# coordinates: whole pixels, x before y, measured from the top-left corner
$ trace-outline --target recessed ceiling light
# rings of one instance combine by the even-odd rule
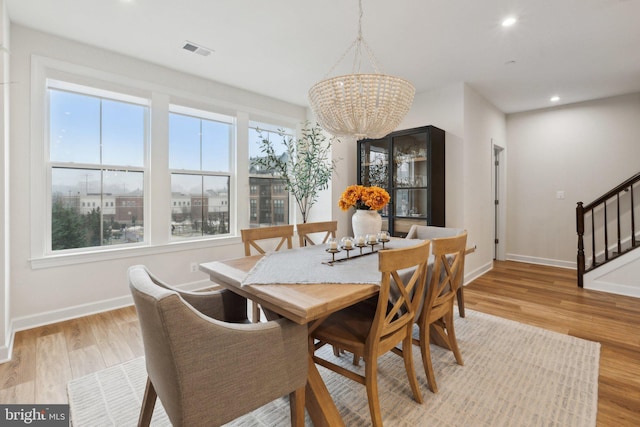
[[[508,27],[512,26],[517,22],[517,18],[512,16],[511,17],[507,17],[507,18],[503,20],[502,25],[504,27]]]
[[[560,99],[560,97],[556,95],[555,95],[550,98],[551,103],[552,102],[558,102]]]

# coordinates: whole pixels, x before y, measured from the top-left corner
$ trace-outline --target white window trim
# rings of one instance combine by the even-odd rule
[[[232,201],[229,205],[229,233],[221,235],[209,235],[195,236],[188,238],[178,239],[169,237],[170,243],[183,243],[202,240],[222,239],[237,235],[235,216],[238,211],[237,208],[239,195],[236,190],[237,188],[237,165],[233,158],[236,157],[238,144],[237,133],[230,135],[229,147],[228,172],[220,171],[199,171],[169,168],[168,171],[169,180],[173,174],[186,174],[202,176],[220,176],[229,178],[229,186],[228,201]],[[184,105],[184,99],[181,104],[170,103],[168,109],[168,114],[172,113],[179,114],[203,120],[208,120],[232,125],[232,130],[237,129],[238,125],[238,119],[227,114],[218,113],[202,108],[192,108]],[[169,156],[169,137],[167,134],[167,156]],[[169,194],[171,194],[171,183],[169,182],[168,189]],[[168,216],[171,221],[171,208]]]
[[[195,250],[217,246],[236,245],[240,243],[239,230],[249,225],[248,150],[248,137],[250,117],[256,121],[275,123],[282,123],[283,127],[292,128],[304,117],[290,117],[253,107],[220,100],[180,89],[169,87],[51,58],[33,54],[31,58],[30,133],[30,189],[29,204],[30,226],[30,264],[33,269],[47,268],[188,250]],[[129,93],[133,96],[152,100],[150,115],[151,123],[150,136],[152,143],[147,145],[145,159],[149,159],[144,192],[149,196],[151,209],[145,209],[145,228],[148,223],[151,228],[147,242],[120,247],[107,247],[85,252],[46,255],[46,233],[41,209],[47,198],[47,168],[45,119],[48,113],[46,79],[53,79],[118,93]],[[156,188],[170,189],[168,167],[168,130],[163,133],[162,126],[168,127],[168,111],[171,104],[192,106],[200,110],[214,110],[236,118],[236,136],[230,151],[231,161],[231,170],[235,172],[235,180],[231,179],[230,200],[236,201],[230,205],[230,235],[185,241],[170,241],[170,229],[165,218],[170,218],[170,194],[165,195]],[[238,217],[238,212],[245,212],[242,218]]]
[[[60,255],[69,255],[100,252],[125,248],[131,246],[149,246],[151,231],[145,227],[144,242],[109,246],[94,246],[52,251],[52,231],[51,227],[52,221],[52,171],[54,167],[86,169],[100,171],[107,169],[123,169],[143,173],[144,195],[145,203],[149,200],[148,184],[149,178],[149,158],[147,154],[150,141],[150,99],[131,95],[120,92],[115,92],[45,77],[41,82],[44,93],[44,115],[40,117],[43,122],[42,139],[39,143],[42,151],[42,157],[46,171],[46,180],[42,186],[45,194],[44,199],[40,199],[35,206],[44,206],[44,229],[43,233],[44,245],[41,252],[45,258]],[[68,91],[79,95],[130,103],[148,108],[147,113],[144,119],[145,123],[145,139],[143,149],[143,165],[134,167],[123,165],[89,164],[60,162],[50,161],[49,144],[49,112],[47,108],[50,104],[49,95],[49,89]],[[143,217],[143,223],[146,224],[150,216],[146,208]],[[32,209],[32,222],[34,211],[40,211],[40,209]]]
[[[45,222],[45,230],[44,234],[45,240],[44,256],[48,257],[60,254],[70,254],[90,252],[98,252],[110,249],[114,250],[131,246],[147,246],[150,239],[150,232],[146,227],[143,242],[107,246],[94,246],[52,251],[52,205],[52,175],[53,168],[70,168],[85,169],[97,171],[112,170],[124,170],[143,173],[144,200],[148,202],[149,198],[149,161],[147,152],[150,141],[150,112],[151,100],[149,99],[118,92],[114,92],[53,79],[45,79],[45,105],[50,106],[49,89],[65,91],[85,96],[142,106],[148,109],[144,121],[144,128],[143,165],[139,166],[73,163],[54,161],[50,161],[48,138],[49,133],[49,119],[45,118],[43,141],[43,154],[47,171],[47,180],[45,186],[46,195]],[[144,225],[149,216],[146,208],[143,217]]]
[[[301,126],[292,122],[274,119],[270,119],[266,117],[254,115],[248,123],[247,133],[251,129],[255,130],[258,128],[265,131],[279,136],[279,133],[282,129],[291,131],[291,133],[285,132],[284,135],[298,138],[300,135]],[[298,214],[297,204],[291,193],[288,193],[288,214],[289,224],[297,224],[299,215]],[[250,206],[247,205],[247,219],[250,215]],[[247,187],[249,182],[248,171],[247,169]],[[245,158],[249,158],[248,151]],[[259,125],[265,125],[262,127]]]

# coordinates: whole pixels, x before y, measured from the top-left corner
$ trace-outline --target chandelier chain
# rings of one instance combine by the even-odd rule
[[[359,74],[361,70],[363,52],[362,54],[363,46],[368,59],[376,74],[380,74],[382,69],[378,60],[373,51],[362,35],[362,23],[363,13],[362,0],[359,0],[359,14],[358,33],[357,37],[349,46],[334,65],[330,69],[323,78],[326,78],[333,74],[338,65],[343,62],[351,50],[355,48],[355,52],[352,69],[352,74]]]

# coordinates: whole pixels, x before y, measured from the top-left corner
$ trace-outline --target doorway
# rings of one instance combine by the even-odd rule
[[[499,145],[492,139],[492,148],[493,152],[492,159],[493,163],[492,174],[492,192],[494,208],[494,221],[493,234],[494,238],[493,255],[493,260],[506,260],[506,251],[505,247],[506,239],[506,174],[505,148]]]

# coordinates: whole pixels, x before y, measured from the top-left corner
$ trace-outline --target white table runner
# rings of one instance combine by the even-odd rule
[[[242,282],[242,286],[249,285],[280,284],[315,284],[326,283],[337,284],[341,283],[362,284],[380,284],[381,274],[378,269],[378,253],[356,257],[360,253],[359,247],[349,252],[352,259],[330,264],[325,263],[332,261],[332,254],[326,251],[327,245],[316,245],[307,247],[268,253],[255,265]],[[393,239],[385,244],[385,248],[390,249],[402,248],[417,245],[423,240],[413,239]],[[346,258],[346,251],[342,251],[334,255],[336,260]],[[363,254],[371,253],[371,246],[362,249]],[[382,244],[377,244],[374,249],[378,251],[382,249]]]

